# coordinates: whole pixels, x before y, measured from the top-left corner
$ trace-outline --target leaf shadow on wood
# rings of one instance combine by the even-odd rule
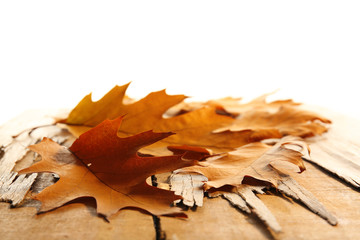
[[[60,211],[68,211],[66,207],[67,206],[75,204],[81,204],[85,206],[88,213],[91,217],[99,217],[105,221],[105,222],[110,223],[112,219],[118,218],[120,214],[121,215],[122,210],[130,210],[139,212],[147,215],[151,214],[145,210],[133,207],[128,207],[121,209],[119,209],[119,211],[108,218],[105,216],[101,214],[97,213],[97,207],[96,200],[92,197],[81,197],[76,199],[75,199],[66,203],[63,205],[48,211],[40,212],[39,211],[36,215],[40,217],[46,214],[51,214],[51,212]],[[33,201],[38,203],[36,204],[38,209],[40,208],[41,202],[36,200],[30,200],[28,201]]]
[[[63,206],[67,206],[75,204],[81,204],[85,206],[89,215],[93,217],[97,217],[97,216],[101,217],[104,221],[109,222],[105,217],[97,213],[96,208],[96,202],[94,198],[90,197],[81,197],[76,199],[75,199],[66,203],[63,205],[56,208],[52,209],[48,211],[40,212],[36,213],[37,217],[41,217],[46,214],[49,213],[57,211],[68,211],[69,209]]]
[[[184,204],[182,200],[178,203],[177,202],[175,206],[180,208],[184,211],[188,211],[190,210],[194,212],[196,212],[198,206],[196,205],[195,205],[191,207]]]
[[[272,188],[264,188],[263,190],[265,194],[263,195],[272,195],[280,198],[292,204],[296,203],[295,202],[295,200],[287,196],[280,192],[275,188],[271,187]]]

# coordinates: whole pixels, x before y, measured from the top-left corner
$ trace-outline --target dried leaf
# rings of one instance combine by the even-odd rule
[[[241,103],[242,98],[237,98],[227,97],[219,99],[214,100],[210,100],[206,102],[183,102],[169,109],[170,110],[166,113],[170,116],[174,116],[182,114],[196,110],[206,106],[211,106],[216,107],[222,110],[226,115],[230,115],[236,118],[241,113],[251,110],[257,109],[258,110],[262,110],[266,109],[273,112],[278,108],[283,105],[290,106],[299,106],[300,104],[292,101],[291,99],[283,100],[279,100],[268,103],[266,99],[270,94],[265,94],[258,97],[247,103]]]
[[[298,138],[289,136],[284,138],[273,147],[261,142],[251,143],[239,148],[238,150],[228,153],[224,156],[215,157],[206,161],[199,166],[188,167],[179,171],[184,172],[194,172],[199,173],[205,176],[210,180],[205,184],[205,189],[215,188],[219,188],[226,185],[239,186],[242,184],[258,185],[277,186],[277,181],[281,178],[279,169],[276,169],[280,162],[289,162],[297,166],[301,172],[305,170],[305,167],[301,158],[303,155],[301,152],[288,148],[287,145],[295,145],[307,152],[307,145]]]
[[[239,99],[227,98],[216,100],[212,100],[205,103],[200,102],[196,103],[183,103],[176,106],[169,110],[169,114],[174,116],[193,111],[205,106],[211,106],[216,108],[218,113],[224,115],[231,116],[237,119],[233,123],[225,127],[217,129],[215,132],[221,132],[226,130],[237,131],[241,131],[249,129],[255,131],[259,134],[262,132],[271,130],[276,131],[282,136],[290,135],[304,137],[309,137],[321,134],[327,131],[327,127],[323,124],[331,123],[331,121],[312,112],[304,110],[299,107],[300,103],[296,103],[291,100],[280,100],[267,103],[266,100],[269,94],[265,94],[247,103],[243,104],[239,103]]]
[[[19,172],[20,174],[38,172],[52,172],[60,175],[60,180],[34,197],[42,202],[40,212],[48,211],[61,206],[74,199],[82,197],[92,197],[96,200],[98,213],[107,217],[124,208],[137,208],[156,215],[170,215],[185,216],[176,208],[171,208],[169,204],[180,198],[172,192],[151,186],[146,183],[146,178],[157,173],[171,171],[183,167],[192,165],[197,161],[183,159],[181,155],[158,157],[140,157],[137,153],[139,149],[171,135],[173,133],[155,133],[151,131],[145,132],[126,138],[121,138],[116,134],[123,118],[118,118],[114,120],[107,120],[80,136],[69,149],[61,146],[46,137],[41,143],[31,146],[30,149],[42,155],[42,160],[28,168]]]
[[[147,96],[139,101],[128,104],[124,104],[125,94],[129,84],[121,86],[116,86],[97,102],[93,102],[91,99],[91,94],[85,96],[71,112],[67,118],[68,119],[61,121],[67,124],[74,125],[79,125],[93,127],[107,119],[114,119],[120,116],[126,115],[126,117],[123,121],[121,128],[127,129],[128,122],[141,123],[143,124],[131,124],[131,130],[127,130],[132,133],[135,132],[137,133],[150,130],[158,131],[160,129],[153,129],[159,119],[168,108],[181,102],[186,98],[184,95],[167,95],[164,90],[151,93]],[[145,123],[138,119],[146,119],[148,120]]]
[[[327,131],[327,127],[323,123],[331,123],[328,119],[321,117],[314,113],[297,108],[284,105],[281,105],[274,113],[267,110],[256,110],[256,109],[247,111],[241,114],[232,125],[218,130],[219,131],[227,130],[236,131],[241,131],[247,129],[252,129],[260,132],[265,130],[274,129],[278,130],[281,135],[284,136],[289,135],[303,137],[310,137],[321,134]]]
[[[274,129],[265,130],[260,133],[249,129],[238,131],[225,131],[217,133],[213,133],[214,130],[231,125],[234,120],[232,117],[216,114],[216,107],[211,106],[198,109],[189,113],[169,118],[162,117],[170,107],[179,103],[186,98],[182,95],[168,95],[163,91],[155,92],[136,102],[129,104],[122,104],[126,89],[128,85],[120,86],[116,86],[100,100],[96,102],[91,102],[91,95],[87,95],[72,111],[66,119],[59,122],[65,123],[74,135],[78,135],[89,129],[105,119],[113,119],[119,116],[125,116],[122,125],[119,129],[119,136],[124,137],[132,135],[139,132],[151,130],[158,132],[166,132],[170,131],[176,134],[143,149],[141,152],[156,155],[162,154],[168,145],[180,145],[182,144],[210,148],[218,152],[228,151],[251,142],[257,141],[268,138],[277,138],[282,136]]]
[[[289,136],[282,139],[272,146],[259,142],[246,145],[238,149],[223,156],[214,157],[198,166],[187,167],[176,172],[183,174],[186,173],[192,174],[196,173],[201,174],[210,180],[204,184],[204,189],[210,192],[210,196],[215,196],[222,195],[232,203],[236,207],[243,211],[248,212],[250,208],[272,231],[277,232],[281,231],[281,227],[277,222],[275,218],[267,208],[256,196],[253,192],[263,193],[262,191],[252,186],[259,186],[261,189],[274,187],[289,196],[304,203],[309,209],[318,214],[332,225],[336,225],[337,221],[313,195],[298,184],[286,173],[290,170],[288,165],[282,163],[291,163],[298,167],[301,173],[306,169],[301,158],[310,159],[309,150],[305,142],[298,137]],[[238,194],[241,198],[234,196]]]

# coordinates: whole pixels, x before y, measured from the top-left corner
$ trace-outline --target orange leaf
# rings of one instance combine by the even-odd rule
[[[289,135],[303,137],[310,137],[321,134],[327,131],[327,127],[323,123],[331,123],[331,121],[325,118],[323,118],[314,113],[290,106],[282,105],[279,108],[273,108],[271,112],[267,109],[254,109],[241,113],[239,118],[230,125],[217,131],[231,130],[232,131],[242,131],[248,129],[252,129],[257,132],[260,132],[270,130],[276,130],[283,136]]]
[[[154,215],[175,215],[185,217],[178,208],[171,208],[170,204],[175,200],[181,198],[172,192],[151,186],[146,183],[146,179],[153,174],[170,171],[195,164],[196,160],[185,159],[180,155],[157,157],[140,157],[137,153],[139,149],[171,135],[173,133],[156,133],[149,131],[125,138],[118,137],[117,131],[122,121],[121,117],[114,120],[107,120],[80,136],[69,149],[63,147],[49,139],[44,138],[41,143],[30,146],[30,149],[42,155],[42,160],[28,168],[19,172],[20,174],[38,172],[51,172],[56,173],[60,176],[60,180],[34,197],[42,202],[41,213],[61,206],[74,199],[82,197],[92,197],[96,200],[98,213],[107,217],[115,213],[119,210],[128,207],[142,209]]]
[[[277,183],[285,173],[289,166],[282,164],[287,162],[291,163],[298,167],[301,172],[306,170],[301,157],[308,157],[309,150],[306,144],[301,139],[290,136],[282,139],[273,147],[261,142],[251,143],[242,147],[235,151],[210,159],[198,166],[187,167],[178,171],[180,172],[193,172],[201,174],[207,177],[209,181],[205,185],[205,189],[213,188],[217,189],[228,185],[236,187],[240,187],[243,184],[267,186],[277,186]]]
[[[127,122],[141,123],[145,118],[147,122],[138,125],[133,123],[132,129],[127,131],[132,133],[136,132],[137,133],[153,129],[155,131],[153,127],[157,125],[156,122],[168,108],[181,102],[186,98],[184,95],[167,95],[164,90],[151,93],[139,101],[129,104],[124,104],[125,94],[129,84],[121,86],[116,86],[97,102],[93,102],[91,99],[91,94],[85,96],[71,112],[66,120],[62,120],[61,122],[72,125],[79,125],[93,127],[107,119],[114,119],[120,116],[126,115],[126,117],[123,121],[122,128],[128,129],[123,125],[127,125]]]
[[[215,106],[219,115],[220,114],[231,116],[236,119],[231,124],[216,130],[216,132],[220,132],[228,130],[233,131],[239,131],[252,130],[258,134],[269,131],[275,131],[282,136],[290,135],[304,137],[309,137],[321,134],[327,131],[327,127],[323,124],[331,123],[331,121],[312,112],[304,110],[299,107],[300,103],[296,103],[291,100],[280,100],[267,103],[265,98],[270,94],[265,94],[245,104],[240,104],[239,99],[227,98],[216,100],[212,100],[205,103],[182,103],[169,110],[172,116],[176,116],[194,111],[205,106]]]
[[[101,99],[97,102],[91,102],[91,95],[87,95],[72,111],[66,120],[59,121],[62,123],[66,123],[71,132],[76,136],[105,119],[113,119],[119,116],[125,115],[122,126],[119,129],[119,136],[123,137],[132,135],[139,132],[151,130],[158,132],[175,132],[176,134],[149,146],[142,150],[142,152],[157,155],[163,154],[168,145],[189,145],[210,148],[218,152],[231,150],[242,145],[267,138],[277,138],[281,136],[277,130],[265,130],[260,133],[255,132],[251,129],[247,129],[243,131],[226,131],[219,133],[213,133],[214,130],[231,125],[235,120],[231,117],[224,115],[217,114],[218,108],[213,106],[201,108],[191,112],[177,116],[168,118],[164,118],[163,116],[169,108],[183,101],[186,97],[182,95],[168,95],[163,91],[155,92],[136,102],[129,104],[124,104],[123,101],[127,85],[115,87]]]

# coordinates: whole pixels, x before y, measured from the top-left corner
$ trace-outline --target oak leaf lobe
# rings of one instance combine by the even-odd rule
[[[174,200],[181,198],[172,192],[151,186],[146,183],[146,178],[157,173],[170,171],[195,164],[196,160],[185,159],[180,155],[157,157],[140,157],[136,152],[141,148],[173,134],[171,133],[156,133],[149,131],[125,138],[118,137],[117,132],[122,120],[122,116],[114,120],[106,120],[79,137],[68,150],[48,138],[44,138],[41,143],[29,147],[42,156],[42,160],[28,168],[21,170],[19,174],[38,172],[51,172],[56,173],[60,176],[60,180],[34,197],[42,202],[40,212],[48,211],[61,206],[74,199],[82,197],[93,197],[97,203],[97,213],[108,217],[124,208],[135,208],[144,210],[149,213],[156,215],[171,215],[183,217],[187,216],[177,208],[170,207]]]

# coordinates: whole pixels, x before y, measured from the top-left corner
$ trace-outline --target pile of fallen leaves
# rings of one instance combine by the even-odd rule
[[[196,174],[206,177],[202,188],[210,196],[223,195],[233,203],[247,212],[255,210],[260,218],[275,231],[280,231],[279,227],[261,211],[260,200],[253,199],[251,194],[264,188],[275,189],[307,204],[303,197],[296,195],[296,184],[289,174],[295,170],[291,165],[295,165],[300,173],[305,170],[303,159],[309,158],[309,149],[306,143],[306,138],[325,133],[330,121],[314,113],[302,109],[300,105],[290,100],[266,102],[266,94],[248,103],[240,103],[239,99],[227,98],[198,103],[186,103],[184,95],[168,95],[163,91],[153,92],[137,102],[125,95],[128,85],[116,86],[99,101],[93,102],[90,94],[84,97],[70,113],[66,119],[58,120],[56,124],[67,129],[77,138],[68,149],[45,137],[40,144],[31,145],[30,149],[40,154],[42,159],[30,167],[22,170],[20,174],[39,172],[50,172],[58,174],[60,178],[55,184],[45,189],[33,198],[42,201],[40,213],[57,208],[74,199],[84,197],[93,197],[96,201],[98,214],[108,217],[124,208],[137,208],[154,215],[162,215],[186,217],[183,211],[173,205],[175,201],[183,198],[172,191],[152,186],[148,178],[160,173],[172,173],[176,175]],[[318,210],[323,206],[317,206],[317,212],[332,224],[336,224],[336,220],[324,210]],[[244,199],[243,206],[239,206],[240,200],[235,198]]]

